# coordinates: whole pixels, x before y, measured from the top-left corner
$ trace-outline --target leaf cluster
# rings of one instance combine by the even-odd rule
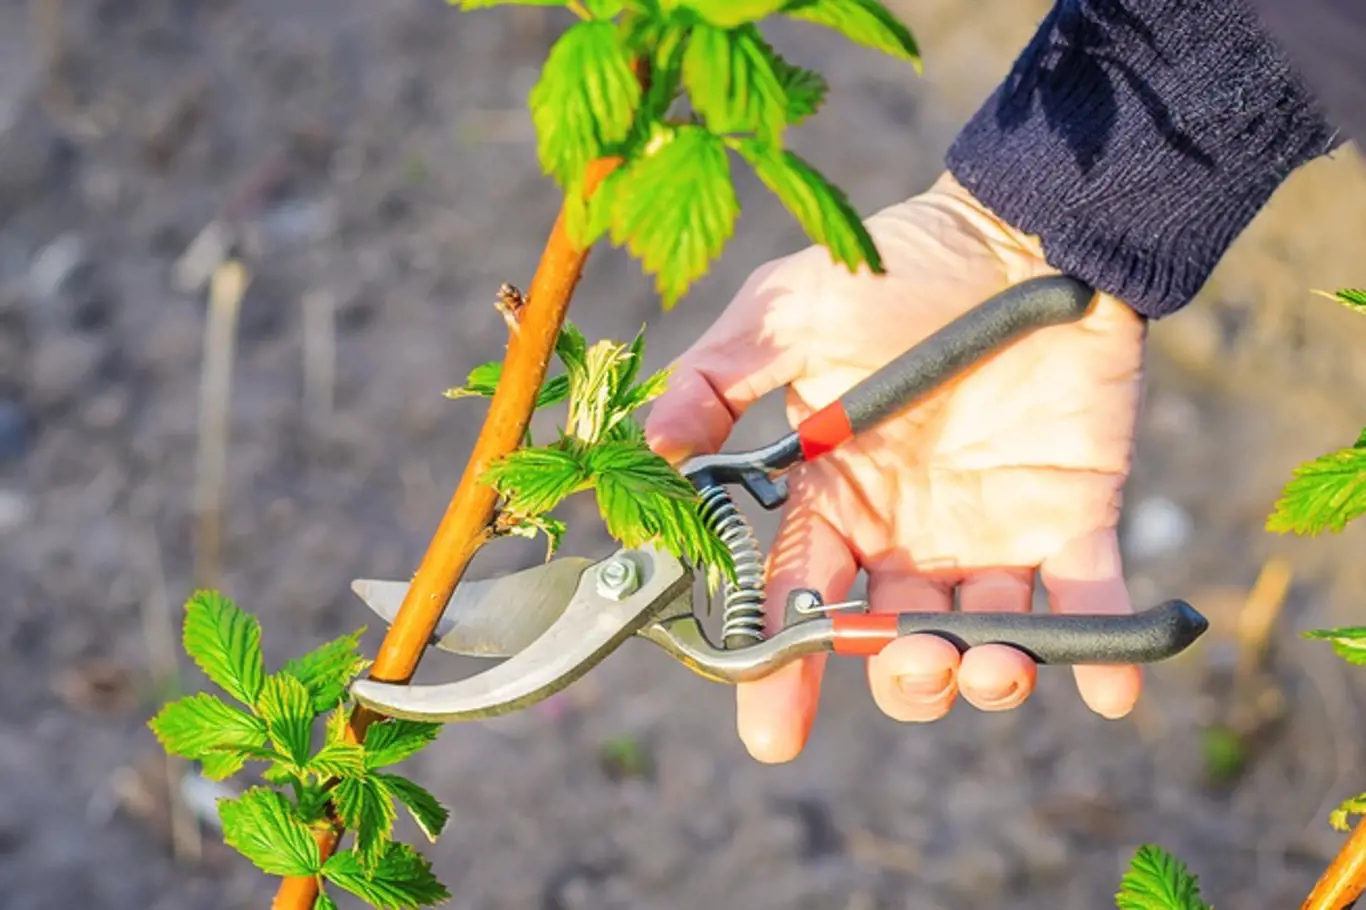
[[[1116,895],[1116,907],[1120,910],[1214,910],[1202,898],[1198,880],[1181,860],[1157,845],[1148,844],[1139,847],[1132,858],[1129,869],[1123,877],[1120,890]]]
[[[641,261],[667,309],[673,306],[720,255],[733,232],[741,208],[733,185],[732,156],[749,166],[814,241],[827,247],[833,259],[855,273],[863,264],[878,275],[884,271],[877,247],[844,193],[786,145],[788,130],[818,112],[829,90],[821,74],[791,63],[766,41],[757,24],[771,15],[831,29],[856,43],[908,61],[920,71],[919,51],[911,32],[878,0],[467,0],[450,0],[464,10],[514,3],[566,7],[580,16],[553,45],[528,99],[541,169],[558,183],[570,204],[568,226],[574,239],[585,248],[605,236]],[[613,158],[619,165],[589,198],[584,183],[588,163]],[[637,65],[648,66],[647,85],[637,76]]]
[[[400,803],[431,841],[437,838],[448,820],[448,811],[423,787],[386,769],[418,752],[435,739],[440,725],[388,719],[370,725],[361,744],[348,738],[346,688],[369,664],[357,651],[363,629],[331,641],[268,674],[263,663],[260,622],[217,591],[198,591],[186,603],[182,637],[184,649],[206,676],[237,704],[208,693],[196,693],[164,705],[149,724],[165,751],[200,763],[207,777],[220,781],[243,769],[248,762],[263,762],[266,785],[252,786],[236,798],[219,799],[218,809],[225,841],[268,875],[317,877],[320,889],[316,909],[336,906],[322,888],[325,881],[385,910],[414,910],[449,899],[449,892],[434,878],[428,862],[409,846],[391,839]],[[354,831],[354,846],[322,860],[318,839],[336,820]],[[317,748],[314,744],[316,720],[327,716]]]
[[[630,548],[652,542],[704,569],[713,588],[735,572],[729,551],[702,518],[700,500],[695,489],[668,461],[650,449],[635,412],[665,391],[669,370],[661,370],[641,378],[645,346],[643,328],[629,344],[605,339],[589,345],[579,329],[567,321],[558,336],[555,353],[565,372],[549,377],[538,394],[537,409],[567,402],[566,422],[553,442],[543,445],[528,444],[491,463],[482,478],[501,494],[498,531],[529,536],[542,532],[548,538],[547,559],[554,555],[565,532],[564,523],[548,514],[573,494],[593,490],[607,533]],[[500,363],[487,363],[472,371],[463,386],[446,391],[447,397],[491,397],[502,372]]]

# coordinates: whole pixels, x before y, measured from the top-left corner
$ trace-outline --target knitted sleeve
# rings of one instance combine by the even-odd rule
[[[985,206],[1022,231],[1040,236],[1049,263],[1119,298],[1150,319],[1176,312],[1196,294],[1230,244],[1295,168],[1333,149],[1339,138],[1290,63],[1243,0],[1058,0],[1004,81],[960,133],[948,152],[947,167]]]

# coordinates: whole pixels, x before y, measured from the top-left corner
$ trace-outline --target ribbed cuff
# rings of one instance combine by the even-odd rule
[[[1040,237],[1049,263],[1119,298],[1147,317],[1157,318],[1179,310],[1198,292],[1228,247],[1294,169],[1335,147],[1335,132],[1289,63],[1241,0],[1206,2],[1179,0],[1059,0],[999,88],[958,135],[947,156],[948,170],[985,206],[1018,229]]]

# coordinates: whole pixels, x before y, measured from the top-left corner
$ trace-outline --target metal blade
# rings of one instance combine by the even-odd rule
[[[362,704],[385,715],[426,722],[449,722],[490,717],[515,711],[539,701],[564,688],[588,672],[663,608],[692,595],[692,573],[668,553],[636,551],[619,552],[616,557],[634,560],[641,583],[635,593],[618,601],[598,594],[594,573],[586,573],[560,617],[538,638],[510,659],[480,674],[446,685],[399,685],[363,679],[352,684],[351,694]]]
[[[510,657],[541,636],[564,611],[584,572],[594,561],[580,557],[568,557],[492,579],[464,581],[457,585],[433,637],[432,645],[455,654],[488,658]],[[392,625],[410,585],[397,581],[359,579],[352,583],[352,591],[386,622]]]

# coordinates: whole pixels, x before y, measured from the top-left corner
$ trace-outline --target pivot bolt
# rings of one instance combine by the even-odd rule
[[[639,587],[637,571],[633,562],[621,556],[610,559],[600,568],[597,581],[597,591],[603,597],[614,600],[621,600],[635,591]]]

